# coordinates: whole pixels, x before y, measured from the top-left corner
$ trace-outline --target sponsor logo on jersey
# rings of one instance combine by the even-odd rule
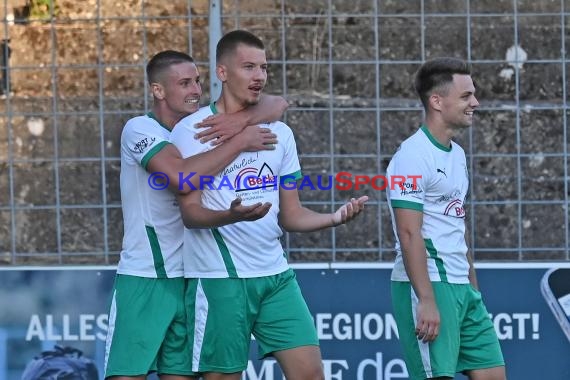
[[[415,197],[418,198],[417,196],[422,193],[423,193],[423,191],[415,182],[405,182],[399,185],[401,192],[400,190],[400,195],[403,196],[410,196],[410,195]]]
[[[456,199],[460,194],[460,189],[459,191],[458,189],[454,191],[440,196],[441,197],[437,198],[435,202],[437,203],[448,202],[452,199]]]
[[[155,142],[156,138],[154,137],[150,138],[146,137],[139,141],[133,146],[132,150],[137,153],[142,153],[150,146]]]
[[[277,189],[277,178],[272,170],[267,163],[264,163],[260,169],[250,167],[242,169],[237,175],[234,181],[234,187],[237,191],[235,192],[269,188]]]

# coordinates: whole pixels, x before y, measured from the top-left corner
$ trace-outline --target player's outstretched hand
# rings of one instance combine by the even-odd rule
[[[353,198],[348,202],[339,208],[333,215],[333,226],[337,226],[348,222],[352,220],[359,214],[364,210],[364,204],[369,200],[368,196],[363,196],[357,199]]]
[[[237,221],[254,221],[259,219],[263,217],[268,213],[270,209],[272,204],[269,202],[263,203],[259,202],[252,205],[246,206],[242,205],[242,199],[238,197],[231,202],[230,211],[233,220]]]

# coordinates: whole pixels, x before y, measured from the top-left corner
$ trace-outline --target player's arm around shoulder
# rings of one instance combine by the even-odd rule
[[[169,133],[164,127],[160,126],[156,120],[146,116],[140,116],[131,119],[126,123],[122,131],[121,138],[121,144],[122,156],[129,160],[135,161],[145,170],[151,173],[159,171],[166,172],[168,168],[156,164],[165,153],[170,151]],[[160,177],[163,178],[166,173],[161,173]],[[174,147],[174,152],[177,152]]]
[[[225,163],[222,156],[217,160],[208,152],[211,148],[208,144],[203,144],[195,138],[196,132],[194,125],[210,113],[208,107],[204,107],[195,113],[184,118],[176,124],[171,133],[169,141],[171,143],[166,146],[150,161],[147,169],[149,173],[160,173],[161,178],[167,178],[169,190],[177,194],[186,194],[199,189],[201,181],[201,177],[216,174]]]
[[[210,142],[214,145],[218,145],[223,143],[242,131],[247,127],[279,120],[283,115],[288,106],[288,102],[283,98],[279,96],[269,95],[263,94],[258,104],[232,114],[218,113],[208,117],[196,124],[196,128],[202,128],[196,136],[203,142]]]
[[[195,124],[203,119],[205,115],[211,114],[211,110],[206,106],[199,111],[181,120],[174,128],[169,139],[180,152],[182,160],[172,164],[175,169],[176,178],[174,180],[178,186],[175,190],[179,193],[187,193],[195,190],[201,183],[201,177],[215,175],[221,171],[235,159],[241,152],[250,151],[271,150],[276,142],[276,135],[272,134],[270,129],[253,126],[247,128],[223,144],[214,147],[209,143],[204,143],[197,139]]]
[[[194,139],[195,132],[194,129],[189,127],[194,122],[191,115],[183,119],[175,126],[170,134],[168,143],[164,146],[151,158],[146,167],[147,172],[168,182],[168,186],[169,190],[175,193],[186,193],[198,188],[199,184],[199,176],[195,173],[188,172],[189,163],[184,158],[185,153],[188,157],[194,152],[203,148],[199,142]]]
[[[302,206],[296,187],[284,186],[280,186],[279,192],[280,202],[279,223],[286,231],[293,232],[310,232],[347,223],[357,217],[364,210],[364,205],[368,200],[368,196],[363,196],[357,199],[352,199],[343,205],[335,213],[319,213]]]
[[[148,173],[149,173],[157,178],[161,178],[168,182],[168,189],[176,194],[181,193],[187,193],[193,190],[197,189],[199,178],[191,173],[185,173],[183,165],[184,161],[178,149],[173,144],[169,143],[162,148],[149,162],[146,169]]]

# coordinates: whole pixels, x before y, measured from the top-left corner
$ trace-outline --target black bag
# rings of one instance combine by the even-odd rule
[[[82,351],[71,347],[62,347],[55,345],[53,351],[43,351],[40,356],[35,358],[27,364],[23,374],[21,380],[99,380],[98,371],[95,364],[92,360],[82,356]]]

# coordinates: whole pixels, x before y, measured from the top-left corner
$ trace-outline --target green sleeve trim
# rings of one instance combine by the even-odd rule
[[[415,202],[408,201],[402,200],[392,200],[391,203],[392,208],[399,208],[416,210],[422,212],[423,212],[423,204]]]
[[[297,171],[286,175],[280,176],[280,184],[286,184],[293,183],[301,179],[302,178],[302,174],[301,169]]]
[[[150,160],[165,146],[171,143],[167,141],[161,141],[155,146],[145,155],[141,161],[141,166],[146,170],[147,170],[147,166]]]

